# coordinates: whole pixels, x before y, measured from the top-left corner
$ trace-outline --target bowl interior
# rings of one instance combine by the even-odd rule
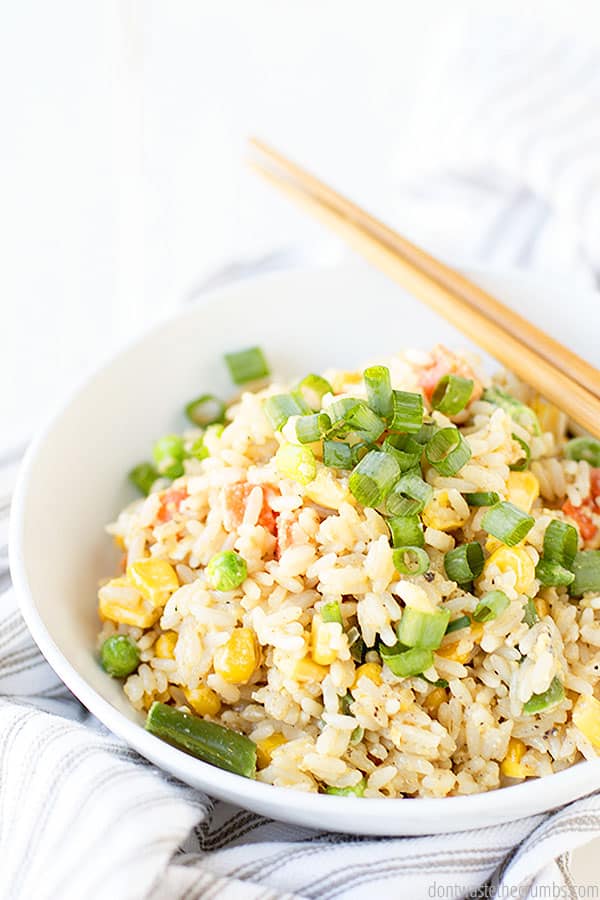
[[[37,642],[62,679],[105,723],[147,756],[189,782],[281,818],[347,830],[347,820],[335,798],[309,797],[255,783],[244,783],[156,741],[138,727],[138,716],[126,703],[120,684],[104,674],[96,662],[95,645],[98,624],[95,599],[98,580],[115,570],[116,554],[102,528],[133,495],[125,476],[134,463],[147,458],[154,439],[183,426],[182,405],[204,391],[227,397],[234,391],[222,359],[225,352],[255,345],[263,347],[274,374],[286,379],[330,367],[352,368],[405,346],[428,347],[439,341],[476,350],[464,337],[380,274],[359,265],[343,269],[275,275],[222,289],[193,308],[160,325],[105,365],[61,408],[31,448],[22,473],[14,507],[11,560],[24,614]],[[517,308],[527,301],[529,315],[594,362],[594,337],[600,324],[600,302],[592,291],[578,298],[578,315],[573,315],[573,298],[563,284],[547,284],[519,276],[476,273],[476,279]],[[440,812],[456,809],[456,830],[473,824],[473,813],[490,822],[506,818],[506,803],[489,796],[435,801],[361,801],[361,831],[376,833],[421,833],[439,829]],[[549,779],[565,787],[537,792],[531,783],[497,793],[512,797],[524,816],[593,789],[588,772],[584,790],[578,768]],[[409,802],[412,822],[400,821],[391,808]],[[450,827],[445,815],[442,830]],[[347,815],[347,798],[341,804]]]

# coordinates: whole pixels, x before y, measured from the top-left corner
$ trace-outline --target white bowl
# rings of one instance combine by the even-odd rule
[[[469,346],[467,340],[380,274],[359,265],[343,269],[281,274],[229,286],[156,328],[110,360],[67,401],[31,446],[22,468],[14,502],[11,531],[11,568],[25,620],[45,657],[74,694],[110,729],[152,762],[197,788],[274,818],[322,829],[385,835],[423,834],[485,826],[545,811],[600,787],[600,764],[584,762],[553,776],[480,795],[442,799],[373,800],[308,794],[269,786],[219,770],[166,744],[144,730],[141,717],[128,705],[119,682],[108,677],[98,665],[94,646],[97,632],[96,593],[98,579],[114,571],[115,555],[102,528],[132,496],[125,475],[134,463],[146,457],[155,438],[183,426],[182,407],[188,399],[206,390],[226,397],[232,390],[222,359],[223,352],[257,344],[264,349],[275,373],[290,377],[327,367],[352,367],[405,346],[429,346],[439,340],[455,346]],[[592,360],[600,322],[600,297],[590,291],[574,297],[567,284],[515,276],[475,273],[474,277],[506,301],[527,308],[527,313]]]

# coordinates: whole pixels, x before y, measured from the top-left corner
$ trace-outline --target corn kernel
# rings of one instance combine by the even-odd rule
[[[511,570],[516,575],[515,588],[519,594],[526,593],[535,577],[535,566],[529,554],[521,547],[510,548],[503,546],[493,552],[484,565],[484,574],[488,574],[490,569],[495,566],[503,574]]]
[[[275,731],[271,736],[257,742],[257,764],[259,769],[264,768],[271,764],[273,751],[286,742],[285,736]]]
[[[321,682],[328,673],[328,668],[318,664],[308,657],[298,660],[294,665],[292,673],[292,677],[299,681],[310,681]]]
[[[138,560],[130,565],[127,573],[129,578],[145,599],[149,600],[155,606],[160,607],[165,605],[170,595],[180,586],[175,570],[166,560],[150,558]]]
[[[466,664],[469,660],[473,651],[472,646],[467,650],[463,649],[459,651],[461,644],[464,648],[466,642],[461,640],[462,641],[447,644],[435,650],[435,654],[436,654],[446,659],[457,662],[461,664]]]
[[[531,404],[531,406],[537,416],[542,432],[546,432],[550,431],[559,437],[563,437],[567,422],[567,418],[565,414],[555,406],[546,401],[538,395]]]
[[[477,643],[479,643],[483,635],[484,629],[483,623],[472,621],[470,628],[470,633],[473,640]]]
[[[508,500],[513,504],[528,514],[531,511],[534,501],[539,497],[540,487],[537,477],[531,472],[527,471],[521,472],[514,471],[509,474],[507,482]]]
[[[439,490],[422,511],[422,518],[425,525],[438,530],[446,532],[457,528],[461,526],[467,521],[468,515],[464,516],[454,509],[450,501],[448,491],[446,490]]]
[[[488,535],[485,544],[485,548],[488,553],[492,553],[499,548],[503,546],[502,542],[498,539],[491,535]]]
[[[541,620],[543,618],[549,614],[549,605],[546,599],[539,596],[534,599],[534,604],[538,615]]]
[[[600,748],[600,702],[594,697],[590,695],[581,695],[577,701],[573,710],[572,717],[575,725],[596,748]]]
[[[126,577],[119,577],[112,580],[99,589],[99,603],[98,608],[99,614],[102,619],[141,628],[149,628],[161,617],[161,610],[148,608],[144,600]]]
[[[305,488],[304,495],[315,503],[325,508],[338,510],[343,503],[355,503],[353,496],[348,491],[340,482],[335,480],[332,474],[325,468],[319,468],[315,479]]]
[[[523,778],[532,774],[531,770],[521,762],[522,759],[526,752],[527,748],[523,742],[515,738],[509,739],[507,754],[501,764],[501,771],[504,776],[514,778]]]
[[[156,657],[163,659],[173,659],[175,648],[178,638],[177,632],[169,631],[160,635],[156,641],[154,647],[154,653]]]
[[[259,657],[254,633],[250,628],[241,627],[234,629],[228,641],[215,650],[213,659],[214,669],[225,681],[235,684],[247,683],[258,665]]]
[[[382,683],[382,668],[379,664],[371,662],[373,663],[364,663],[356,669],[354,680],[352,686],[353,690],[358,684],[359,680],[363,677],[365,677],[372,681],[375,685],[380,686]]]
[[[218,695],[211,689],[204,685],[200,685],[196,688],[183,690],[189,706],[199,715],[204,716],[216,716],[219,712],[221,708],[221,701]]]
[[[338,622],[324,622],[317,612],[313,617],[311,631],[311,654],[314,661],[320,665],[329,665],[337,659],[337,651],[332,645],[339,637],[343,628]]]
[[[430,715],[431,716],[436,716],[441,705],[441,704],[447,700],[447,694],[446,689],[442,687],[438,687],[429,692],[429,693],[423,702],[423,706]]]

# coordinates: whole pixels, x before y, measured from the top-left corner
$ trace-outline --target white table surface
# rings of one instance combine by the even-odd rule
[[[245,171],[242,160],[244,136],[257,132],[297,157],[384,217],[394,213],[395,151],[410,120],[416,88],[443,59],[450,38],[468,14],[512,15],[518,19],[541,17],[546,25],[589,37],[600,35],[599,0],[489,0],[485,5],[472,0],[373,0],[308,0],[300,5],[271,0],[233,0],[218,4],[202,0],[53,0],[23,0],[2,5],[0,37],[0,95],[4,124],[0,173],[2,264],[0,287],[0,452],[26,441],[43,411],[102,356],[138,329],[187,297],[209,273],[228,261],[251,258],[282,248],[299,248],[308,260],[334,262],[343,252],[337,243],[267,190]],[[574,869],[577,881],[596,885],[600,879],[600,841],[575,854]]]

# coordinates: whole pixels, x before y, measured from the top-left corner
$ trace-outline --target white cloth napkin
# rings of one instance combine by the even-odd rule
[[[7,569],[7,520],[17,459],[0,460],[0,714],[0,897],[10,900],[72,900],[104,898],[156,900],[310,898],[406,897],[411,898],[486,896],[551,896],[558,885],[567,897],[573,888],[568,866],[570,850],[600,834],[600,795],[592,795],[554,812],[492,828],[439,836],[379,839],[322,833],[281,824],[211,799],[162,774],[106,732],[64,688],[35,647],[20,616]],[[491,262],[555,268],[590,280],[600,263],[600,65],[599,55],[525,37],[499,27],[471,32],[451,63],[442,70],[423,105],[423,122],[416,122],[404,148],[402,171],[414,175],[398,198],[397,223],[413,236],[460,256]],[[427,135],[435,121],[435,144]]]
[[[393,153],[398,187],[391,213],[398,228],[454,257],[505,268],[513,266],[569,275],[590,282],[600,270],[600,47],[584,47],[565,37],[545,33],[541,24],[526,26],[512,18],[470,19],[459,41],[431,71]]]

